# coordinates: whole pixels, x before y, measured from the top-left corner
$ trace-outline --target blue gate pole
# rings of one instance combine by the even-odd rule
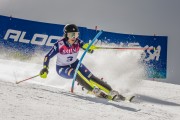
[[[97,38],[101,35],[103,31],[101,31],[103,30],[99,31],[95,37],[93,39],[87,48],[82,55],[75,70],[75,72],[73,78],[71,89],[72,94],[73,93],[75,81],[77,74],[79,68],[84,57],[89,49],[93,44]]]

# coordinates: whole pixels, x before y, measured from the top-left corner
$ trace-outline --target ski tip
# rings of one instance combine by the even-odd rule
[[[132,96],[131,98],[130,96],[129,102],[133,102],[132,101],[135,97],[136,96]]]

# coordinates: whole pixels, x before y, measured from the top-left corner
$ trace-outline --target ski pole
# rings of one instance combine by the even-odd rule
[[[26,79],[18,81],[16,81],[16,84],[18,84],[25,81],[32,79],[39,76],[39,75],[39,74]]]
[[[108,47],[100,47],[94,46],[93,50],[98,49],[111,49],[124,50],[155,50],[155,48],[137,48],[131,47],[133,48],[126,47],[122,48],[124,47],[120,48],[116,48]]]

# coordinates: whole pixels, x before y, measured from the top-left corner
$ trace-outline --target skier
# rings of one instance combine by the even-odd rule
[[[40,72],[40,76],[41,78],[45,78],[47,77],[50,59],[56,55],[57,55],[56,68],[56,70],[59,76],[64,77],[62,78],[72,79],[75,72],[76,67],[79,61],[77,58],[80,48],[84,49],[85,51],[86,47],[87,49],[88,43],[85,44],[83,41],[78,38],[79,36],[79,31],[78,27],[74,24],[66,24],[64,28],[64,35],[62,39],[57,41],[45,57],[44,59],[43,68]],[[89,91],[91,91],[95,96],[100,97],[107,98],[113,100],[124,100],[125,98],[116,91],[111,88],[111,86],[91,73],[86,67],[84,64],[81,64],[77,73],[76,80],[81,86]],[[93,50],[90,48],[88,52],[93,54]]]

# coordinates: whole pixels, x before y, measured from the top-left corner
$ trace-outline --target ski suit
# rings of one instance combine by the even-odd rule
[[[80,49],[84,44],[84,42],[82,40],[78,39],[76,39],[75,43],[71,45],[67,42],[67,38],[62,38],[61,40],[57,41],[45,57],[43,65],[47,67],[49,66],[49,63],[50,59],[56,55],[57,55],[56,68],[56,70],[59,76],[69,79],[72,79],[74,75],[76,67],[79,61],[77,58]],[[97,87],[102,90],[108,94],[112,89],[107,83],[93,75],[86,67],[85,65],[81,64],[77,73],[76,80],[77,82],[85,88],[90,91],[92,91],[94,87]]]

